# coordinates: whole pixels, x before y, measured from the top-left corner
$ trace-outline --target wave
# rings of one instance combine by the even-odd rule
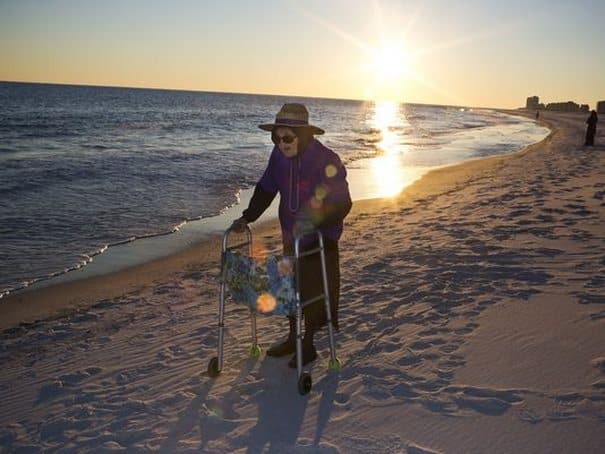
[[[91,252],[81,255],[81,260],[60,270],[31,278],[16,285],[11,285],[4,288],[0,288],[0,300],[5,297],[16,292],[27,289],[33,285],[39,284],[64,275],[71,272],[79,270],[93,262],[94,258],[109,251],[114,247],[126,245],[139,240],[160,237],[178,233],[187,223],[204,219],[206,218],[202,216],[196,216],[185,219],[176,224],[172,228],[162,231],[153,233],[137,235],[106,244]],[[232,204],[221,209],[216,215],[220,214],[234,205]],[[236,194],[238,201],[240,195]]]
[[[0,289],[0,300],[5,297],[13,293],[26,289],[35,284],[38,284],[58,277],[73,271],[75,271],[87,265],[92,261],[92,257],[82,256],[87,258],[71,266],[66,267],[62,270],[50,273],[46,275],[34,277],[26,281],[24,281],[19,284]]]

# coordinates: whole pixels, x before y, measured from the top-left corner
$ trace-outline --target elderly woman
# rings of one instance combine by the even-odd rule
[[[284,255],[294,255],[294,237],[301,237],[301,251],[317,247],[316,235],[304,235],[319,229],[324,238],[332,323],[337,330],[340,282],[338,242],[343,230],[343,220],[350,211],[352,204],[346,179],[346,170],[337,155],[313,137],[325,132],[321,129],[308,123],[308,110],[303,104],[290,103],[284,105],[277,114],[274,123],[258,125],[262,129],[270,132],[274,146],[267,166],[256,186],[248,207],[240,218],[233,222],[232,229],[242,231],[245,225],[254,221],[267,209],[279,191],[280,196],[279,213]],[[313,339],[314,333],[327,323],[323,299],[304,307],[305,334],[303,340],[303,366],[317,358]],[[302,257],[300,262],[301,300],[306,301],[323,293],[319,253]],[[289,317],[289,334],[284,341],[273,346],[267,352],[268,356],[279,357],[295,353],[296,339],[296,323],[294,317]],[[288,363],[291,368],[296,368],[296,354]]]

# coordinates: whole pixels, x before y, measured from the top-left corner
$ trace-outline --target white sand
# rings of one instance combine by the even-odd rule
[[[318,339],[319,358],[312,366],[313,388],[307,397],[297,394],[295,371],[287,367],[287,358],[247,358],[251,329],[245,308],[231,304],[227,309],[225,367],[219,378],[209,379],[205,367],[216,353],[218,300],[218,242],[208,243],[185,254],[111,276],[18,295],[0,304],[1,339],[0,354],[0,452],[51,450],[104,451],[220,452],[465,453],[603,452],[605,442],[605,146],[583,149],[583,115],[543,114],[555,132],[543,142],[513,156],[492,158],[432,172],[396,199],[358,202],[348,220],[342,247],[341,331],[337,335],[338,355],[344,363],[339,373],[327,372],[328,346],[325,331]],[[265,347],[281,337],[286,323],[279,317],[259,319],[259,341]],[[275,223],[256,231],[256,239],[273,249],[280,242]],[[605,143],[602,132],[596,142]]]

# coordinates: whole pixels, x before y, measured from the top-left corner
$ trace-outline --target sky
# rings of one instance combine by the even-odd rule
[[[176,89],[353,99],[391,100],[416,103],[511,108],[523,106],[528,96],[537,95],[543,103],[571,100],[594,108],[597,101],[605,99],[605,0],[413,0],[272,0],[0,0],[0,80]]]

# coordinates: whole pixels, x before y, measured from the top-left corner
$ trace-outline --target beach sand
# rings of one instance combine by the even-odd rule
[[[219,238],[175,256],[111,275],[13,295],[0,303],[0,393],[0,452],[63,448],[87,451],[237,452],[448,453],[604,452],[605,442],[605,146],[582,148],[585,115],[543,113],[541,120],[554,131],[545,140],[515,154],[474,161],[433,171],[395,198],[355,202],[341,242],[342,268],[341,328],[336,338],[340,372],[327,372],[328,342],[325,330],[318,338],[319,359],[312,364],[313,390],[306,396],[298,395],[295,370],[287,368],[287,358],[249,358],[250,324],[246,309],[233,303],[226,306],[225,366],[218,379],[207,376],[207,363],[217,352]],[[271,317],[258,319],[259,341],[264,349],[284,334],[286,319]],[[279,250],[279,229],[274,222],[253,227],[259,249]],[[596,143],[605,144],[602,128]]]

